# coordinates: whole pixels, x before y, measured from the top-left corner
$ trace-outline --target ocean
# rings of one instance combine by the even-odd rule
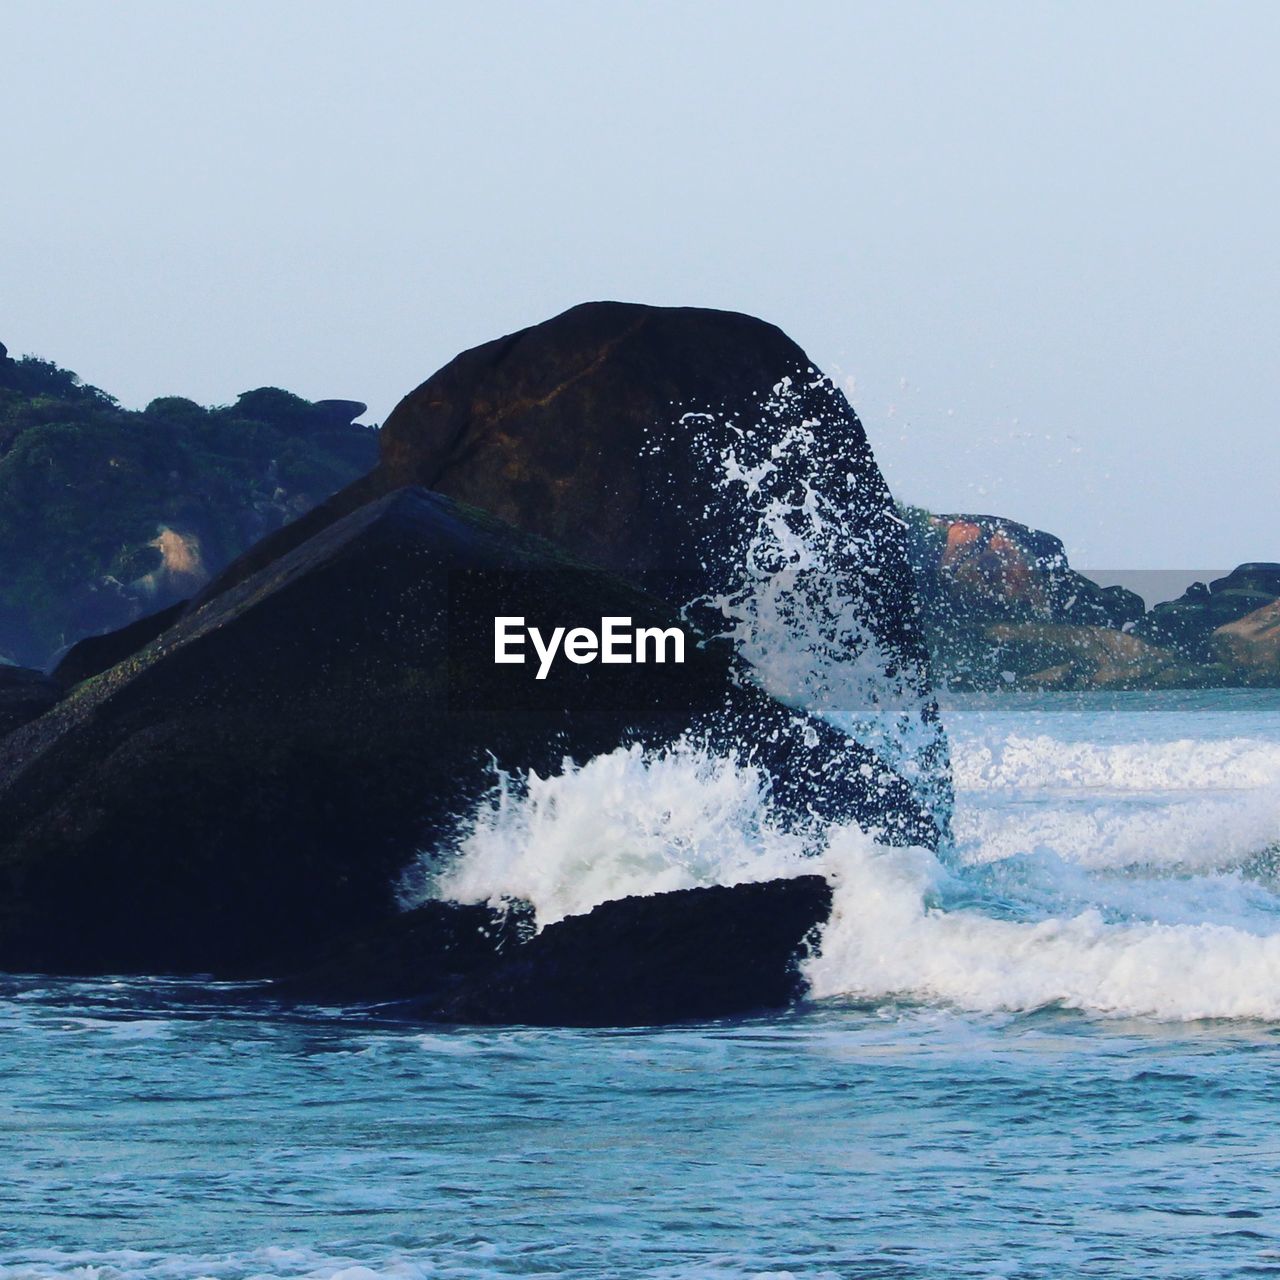
[[[242,1280],[271,1276],[350,1280],[563,1275],[602,1277],[1212,1277],[1280,1275],[1280,713],[1280,691],[949,697],[944,705],[956,785],[953,846],[940,855],[882,847],[852,828],[801,837],[772,819],[765,779],[683,748],[656,757],[622,750],[551,780],[502,780],[428,890],[476,899],[511,893],[532,899],[543,923],[622,894],[794,874],[820,864],[835,884],[836,910],[806,967],[814,999],[788,1014],[653,1030],[477,1029],[407,1025],[373,1011],[281,1007],[257,986],[166,980],[4,978],[0,1018],[0,1280]]]

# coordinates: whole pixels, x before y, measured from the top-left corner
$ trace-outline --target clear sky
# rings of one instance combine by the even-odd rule
[[[1058,532],[1082,568],[1178,568],[1280,558],[1276,484],[1280,474],[1280,3],[979,3],[528,0],[233,2],[6,0],[0,7],[0,341],[63,363],[133,406],[170,392],[219,403],[256,384],[369,401],[373,421],[456,351],[596,297],[752,311],[781,325],[847,387],[897,496],[939,509],[997,512]]]

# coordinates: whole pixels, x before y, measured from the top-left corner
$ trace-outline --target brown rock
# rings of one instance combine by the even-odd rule
[[[1212,635],[1213,649],[1218,659],[1253,683],[1271,685],[1280,684],[1280,600],[1276,600],[1235,621],[1217,628]]]

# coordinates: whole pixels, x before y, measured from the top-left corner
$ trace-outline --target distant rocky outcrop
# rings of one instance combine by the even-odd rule
[[[375,464],[377,433],[353,423],[365,407],[354,401],[309,402],[272,387],[244,393],[233,406],[207,409],[181,397],[160,397],[140,412],[124,411],[111,397],[50,362],[30,357],[15,360],[0,353],[0,658],[41,669],[81,638],[108,632],[193,594],[229,561],[262,536],[303,513]]]
[[[997,516],[936,514],[906,508],[910,552],[921,608],[921,619],[938,677],[958,689],[1134,689],[1280,683],[1280,668],[1270,640],[1268,609],[1280,595],[1280,564],[1246,564],[1210,584],[1197,583],[1176,601],[1156,605],[1148,612],[1139,596],[1118,586],[1102,587],[1070,567],[1062,542],[1054,536]]]
[[[1244,682],[1268,685],[1280,685],[1280,598],[1236,620],[1219,626],[1212,634],[1213,655],[1218,662],[1243,677]]]
[[[1232,651],[1229,645],[1225,650],[1216,641],[1216,633],[1280,599],[1280,563],[1247,563],[1239,566],[1229,574],[1208,583],[1196,583],[1176,600],[1157,604],[1135,627],[1136,633],[1177,653],[1188,662],[1213,663]]]
[[[944,515],[909,509],[910,547],[922,605],[963,623],[968,618],[985,623],[993,620],[1054,622],[1069,625],[1120,628],[1143,617],[1144,607],[1141,597],[1120,587],[1101,587],[1070,567],[1063,543],[1055,536],[1014,521],[991,515]]]

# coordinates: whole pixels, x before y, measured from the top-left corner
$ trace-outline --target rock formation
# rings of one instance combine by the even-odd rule
[[[938,677],[957,689],[1134,689],[1280,683],[1280,664],[1268,664],[1266,643],[1244,644],[1244,617],[1280,596],[1280,565],[1247,564],[1211,584],[1197,583],[1178,601],[1158,604],[1147,613],[1139,596],[1118,586],[1102,587],[1070,567],[1062,542],[1054,536],[996,516],[939,515],[907,508],[909,553],[917,582],[921,620]]]
[[[1240,618],[1219,626],[1211,635],[1214,657],[1221,663],[1242,676],[1245,683],[1280,686],[1280,597]]]
[[[1280,598],[1280,564],[1246,562],[1227,575],[1207,583],[1196,582],[1177,600],[1156,604],[1134,630],[1153,643],[1169,648],[1190,662],[1213,663],[1224,651],[1215,644],[1214,633]]]
[[[793,879],[683,890],[605,902],[586,914],[563,919],[537,934],[532,909],[519,901],[496,907],[429,901],[336,948],[309,970],[277,980],[272,991],[283,998],[378,1004],[381,1012],[435,1021],[553,1025],[628,1025],[718,1018],[784,1007],[804,992],[799,964],[831,910],[831,888],[820,875]]]
[[[777,779],[776,800],[794,811],[891,827],[890,837],[930,843],[937,835],[901,778],[842,734],[776,704],[746,680],[726,642],[691,645],[684,666],[562,666],[542,683],[523,668],[493,666],[494,601],[528,618],[570,626],[611,614],[662,628],[679,623],[669,606],[483,514],[421,489],[408,487],[364,507],[177,622],[139,653],[78,688],[51,712],[0,742],[0,886],[6,906],[0,922],[0,965],[30,969],[244,971],[298,961],[341,930],[359,929],[394,914],[394,878],[418,850],[439,847],[494,780],[492,770],[556,772],[567,755],[580,760],[630,742],[661,746],[689,732],[759,764]]]
[[[71,693],[0,743],[0,965],[67,971],[320,972],[326,950],[371,956],[365,970],[384,998],[402,990],[367,939],[380,932],[439,960],[452,994],[421,1010],[434,1016],[572,1021],[714,1016],[789,999],[796,989],[794,954],[830,901],[822,882],[668,895],[605,907],[549,928],[498,958],[458,942],[459,914],[438,904],[404,925],[396,903],[396,880],[422,850],[447,858],[463,822],[502,772],[517,778],[633,744],[656,749],[687,739],[763,771],[781,820],[798,824],[855,821],[889,841],[937,845],[949,795],[944,744],[931,697],[900,522],[849,405],[776,328],[730,313],[594,304],[462,355],[402,402],[384,432],[379,467],[236,559],[183,609],[75,650],[58,671]],[[688,634],[687,662],[657,667],[559,664],[544,681],[493,660],[494,615],[518,615],[549,631],[618,616]],[[269,388],[242,398],[241,410],[288,432],[316,409]],[[598,973],[568,980],[571,958],[607,942]],[[713,937],[740,972],[688,969],[704,960]],[[659,943],[688,962],[662,969],[648,952]],[[184,403],[152,407],[172,420],[204,412]],[[352,406],[324,407],[335,431]]]
[[[594,302],[460,355],[397,405],[381,432],[381,460],[375,472],[252,549],[211,584],[202,598],[210,598],[378,494],[412,482],[467,502],[642,585],[749,649],[758,677],[780,698],[823,716],[857,707],[863,739],[909,778],[940,821],[949,808],[944,739],[929,688],[926,650],[918,627],[903,529],[859,423],[847,401],[783,332],[753,317],[708,310]],[[801,688],[786,683],[802,665],[809,672]]]
[[[725,1017],[786,1006],[804,992],[798,966],[807,942],[831,913],[831,888],[821,875],[754,884],[708,887],[606,902],[585,915],[562,919],[522,945],[509,948],[496,965],[465,980],[454,994],[417,1010],[420,1015],[451,1022],[587,1025],[650,1024]]]

